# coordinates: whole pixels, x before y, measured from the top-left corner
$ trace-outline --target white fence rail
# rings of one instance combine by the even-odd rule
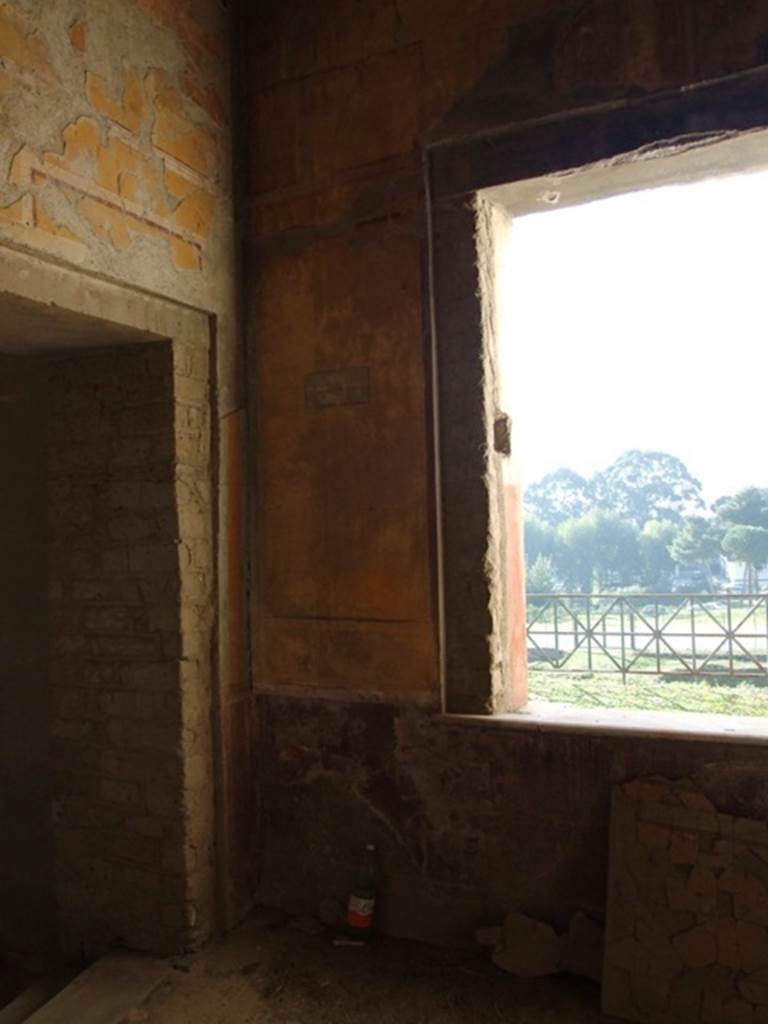
[[[528,594],[528,621],[527,626],[529,662],[538,663],[550,670],[589,673],[647,674],[656,676],[760,678],[768,676],[768,594],[550,594]]]

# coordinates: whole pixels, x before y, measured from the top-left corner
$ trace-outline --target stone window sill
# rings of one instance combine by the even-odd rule
[[[517,712],[490,716],[458,714],[445,714],[444,720],[456,723],[533,731],[601,736],[606,735],[715,742],[737,744],[768,744],[768,717],[753,717],[681,712],[676,713],[623,709],[587,709],[564,704],[532,701]]]

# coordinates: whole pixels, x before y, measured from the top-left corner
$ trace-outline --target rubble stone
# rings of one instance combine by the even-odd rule
[[[513,913],[508,915],[504,922],[501,941],[493,951],[493,962],[502,969],[520,977],[536,977],[557,973],[561,967],[560,954],[560,942],[553,927],[519,913]]]
[[[674,937],[673,944],[680,954],[683,962],[687,967],[706,967],[716,962],[718,954],[717,943],[713,932],[707,925],[702,925]]]
[[[718,1024],[768,1024],[768,859],[765,855],[767,824],[720,813],[706,794],[698,792],[689,781],[669,782],[656,778],[628,783],[614,789],[609,871],[609,900],[603,972],[603,1012],[646,1024],[670,1024],[677,1020]]]
[[[673,864],[691,865],[695,863],[699,851],[698,836],[694,833],[678,832],[676,831],[672,833],[670,853],[670,859]]]

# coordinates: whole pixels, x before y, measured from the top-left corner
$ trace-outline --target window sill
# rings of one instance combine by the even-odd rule
[[[490,716],[451,714],[443,715],[445,721],[531,731],[601,736],[605,735],[700,741],[735,744],[768,744],[768,717],[731,716],[682,712],[676,713],[621,709],[588,709],[562,704],[537,701],[528,703],[518,712]]]

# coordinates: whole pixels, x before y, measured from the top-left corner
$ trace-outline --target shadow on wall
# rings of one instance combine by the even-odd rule
[[[0,951],[30,952],[51,950],[55,943],[55,926],[49,746],[50,702],[48,679],[48,644],[47,459],[44,373],[36,361],[0,355],[0,478],[3,482],[3,497],[0,505],[0,762]]]

